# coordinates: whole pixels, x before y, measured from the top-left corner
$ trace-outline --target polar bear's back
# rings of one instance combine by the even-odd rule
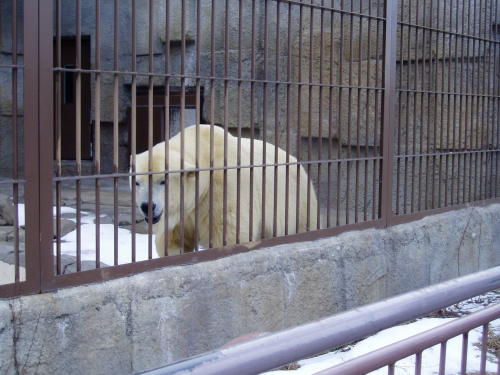
[[[218,168],[214,172],[214,213],[212,217],[214,221],[214,231],[218,235],[213,240],[213,246],[222,246],[221,236],[222,219],[224,214],[222,201],[226,200],[226,244],[236,243],[236,232],[239,234],[240,242],[255,241],[266,238],[316,229],[317,203],[314,187],[304,168],[298,164],[296,158],[282,149],[270,143],[255,139],[243,138],[238,139],[230,134],[225,135],[224,129],[217,126],[199,125],[199,164],[201,168],[210,167],[210,158],[213,157],[214,167]],[[185,129],[185,145],[186,159],[190,159],[193,164],[196,147],[196,125]],[[178,135],[169,142],[174,149],[178,148],[180,137]],[[228,167],[224,177],[224,160]],[[224,141],[227,145],[225,159],[224,157]],[[227,189],[223,187],[225,177],[227,182]],[[200,225],[205,228],[209,226],[208,222]],[[213,141],[209,138],[211,134],[215,135]],[[286,217],[288,217],[288,226],[286,226]],[[209,217],[201,213],[201,217]],[[239,222],[239,230],[235,225]]]

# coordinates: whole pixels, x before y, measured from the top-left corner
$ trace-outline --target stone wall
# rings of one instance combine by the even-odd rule
[[[248,333],[280,330],[402,293],[500,264],[500,204],[477,208],[470,208],[427,217],[422,220],[381,230],[374,229],[345,233],[335,237],[309,242],[288,244],[254,251],[204,263],[162,269],[102,283],[63,289],[53,292],[0,301],[0,372],[7,375],[20,373],[85,374],[133,373],[161,366],[220,346],[238,336]]]

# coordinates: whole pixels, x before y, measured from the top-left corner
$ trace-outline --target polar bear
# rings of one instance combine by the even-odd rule
[[[256,241],[270,237],[291,234],[317,229],[317,200],[312,183],[303,167],[298,167],[296,158],[289,154],[288,195],[286,191],[287,157],[286,152],[270,143],[254,139],[252,152],[252,139],[240,138],[240,152],[238,152],[238,138],[226,133],[227,152],[224,158],[225,130],[215,125],[194,125],[184,128],[184,141],[183,172],[181,177],[181,133],[168,140],[167,146],[164,141],[152,147],[152,162],[149,166],[149,151],[136,155],[136,197],[138,206],[148,221],[152,220],[156,249],[160,256],[177,254],[195,249],[196,205],[198,200],[198,224],[199,232],[198,245],[203,248],[216,247]],[[148,171],[165,172],[165,149],[168,146],[168,174],[156,173],[152,175],[151,200],[151,211],[148,203],[150,194]],[[199,141],[198,169],[196,169],[196,133],[198,127]],[[288,199],[288,228],[285,228],[285,207]],[[276,201],[274,188],[275,176],[277,176]],[[225,164],[229,167],[225,174],[223,168]],[[254,167],[250,167],[252,153]],[[238,204],[238,177],[240,187]],[[182,212],[184,225],[180,224]],[[263,163],[272,165],[263,168]],[[266,157],[263,161],[264,145]],[[164,205],[168,195],[168,206]],[[278,159],[275,164],[275,151]],[[211,168],[211,156],[214,161]],[[180,242],[184,242],[183,250]]]

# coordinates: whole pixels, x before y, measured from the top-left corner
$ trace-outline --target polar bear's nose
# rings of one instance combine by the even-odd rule
[[[148,210],[149,206],[147,202],[143,202],[140,207],[141,207],[141,209],[146,216],[148,215]],[[156,205],[155,203],[152,203],[152,212],[154,212]]]

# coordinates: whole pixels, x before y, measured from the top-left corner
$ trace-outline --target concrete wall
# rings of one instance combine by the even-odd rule
[[[369,230],[346,233],[335,237],[309,242],[289,244],[189,266],[172,267],[98,284],[64,289],[51,293],[0,301],[0,374],[37,373],[64,374],[126,374],[152,368],[218,347],[234,337],[250,332],[280,330],[404,292],[500,264],[500,204],[480,208],[470,208],[425,218],[419,221],[382,230]]]

